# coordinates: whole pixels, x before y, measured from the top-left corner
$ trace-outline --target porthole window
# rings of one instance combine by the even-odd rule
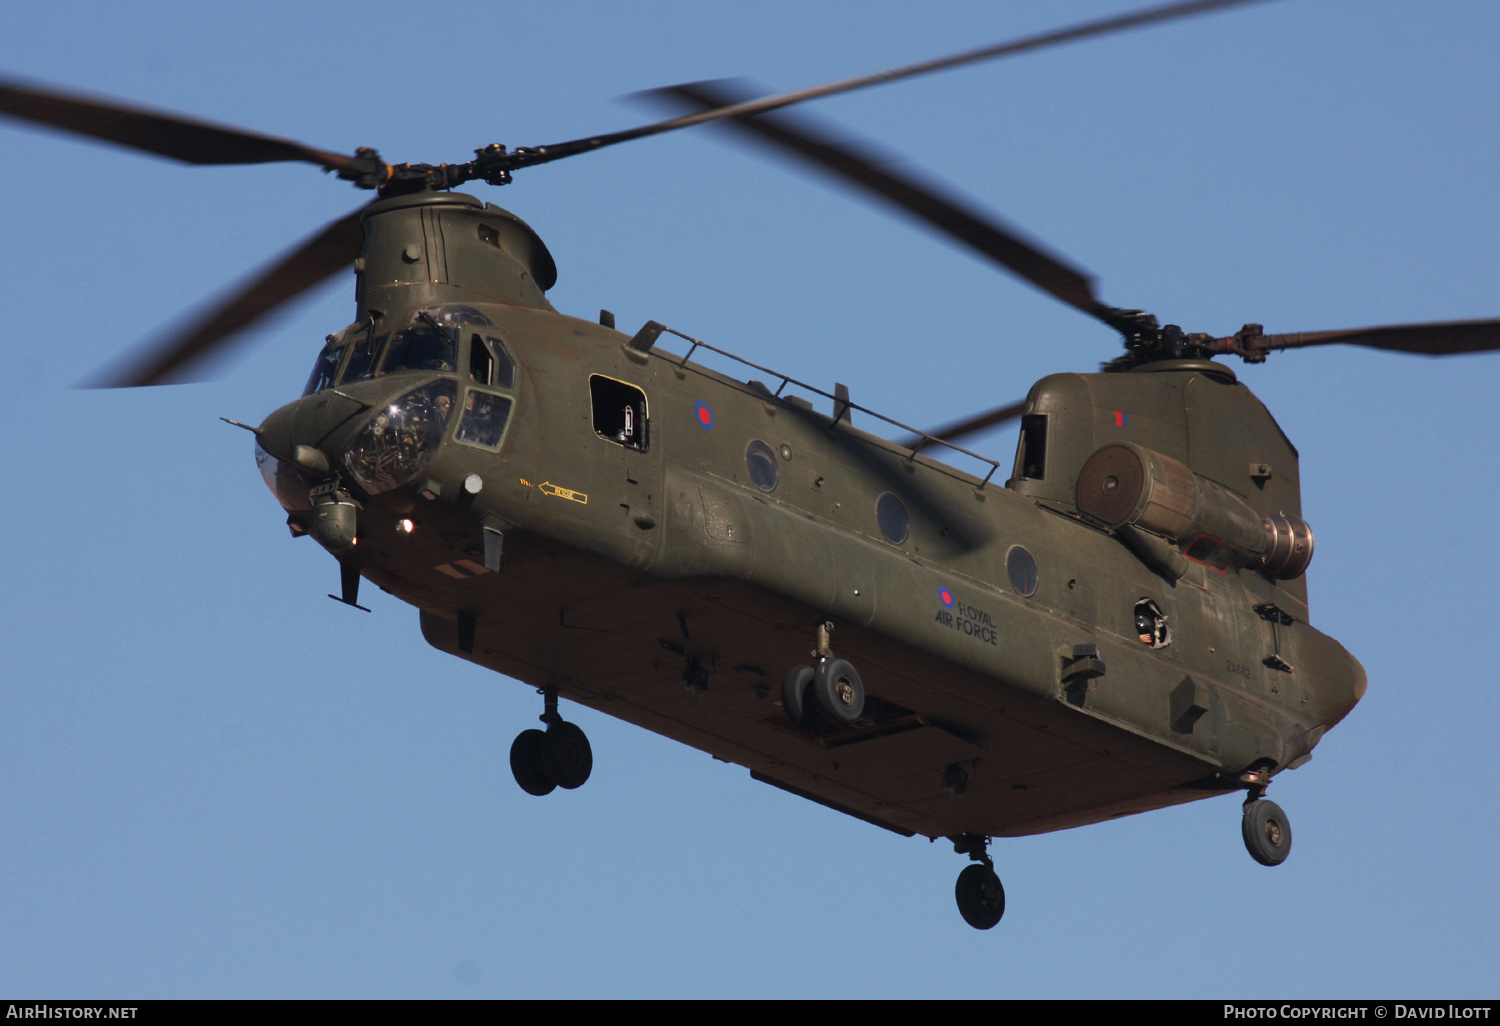
[[[1035,595],[1039,586],[1039,572],[1036,562],[1027,549],[1019,545],[1012,545],[1008,551],[1006,557],[1006,566],[1010,582],[1014,590],[1023,597],[1029,598]]]
[[[881,533],[891,544],[900,545],[906,541],[909,533],[909,517],[904,505],[898,497],[891,493],[883,493],[877,501],[876,514]]]
[[[768,445],[761,441],[753,440],[747,447],[745,455],[748,472],[751,480],[760,491],[768,493],[774,491],[779,481],[779,468],[775,455]]]
[[[1148,647],[1157,648],[1170,644],[1171,634],[1168,619],[1153,600],[1142,598],[1134,607],[1134,624],[1137,637],[1140,642]]]

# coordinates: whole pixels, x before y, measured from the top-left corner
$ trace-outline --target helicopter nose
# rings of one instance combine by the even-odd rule
[[[261,447],[270,455],[284,462],[303,464],[298,458],[298,449],[309,449],[319,453],[337,429],[375,404],[367,399],[347,393],[335,393],[330,390],[303,397],[272,412],[260,425],[257,436]],[[325,454],[321,471],[327,474],[327,459]]]
[[[330,517],[317,515],[322,505],[316,497],[333,482],[341,445],[364,419],[361,415],[387,404],[396,389],[385,383],[359,382],[337,391],[328,389],[301,398],[270,413],[256,431],[256,463],[268,488],[289,514],[294,533],[312,531],[334,550],[348,547],[353,537],[352,508],[344,509],[337,496],[332,497],[340,517],[332,534],[317,529]]]

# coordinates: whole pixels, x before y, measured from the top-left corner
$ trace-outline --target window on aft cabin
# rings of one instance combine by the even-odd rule
[[[590,379],[593,425],[597,435],[612,442],[644,452],[648,444],[648,430],[646,396],[639,388],[617,380],[599,375],[592,375]]]

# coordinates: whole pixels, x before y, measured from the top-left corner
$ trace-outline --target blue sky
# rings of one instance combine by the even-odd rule
[[[0,600],[0,993],[60,997],[798,996],[803,997],[1492,997],[1500,902],[1491,861],[1500,833],[1488,781],[1497,713],[1494,386],[1500,355],[1435,360],[1352,349],[1280,354],[1241,373],[1301,450],[1305,513],[1319,540],[1309,577],[1314,623],[1356,653],[1371,676],[1366,701],[1272,792],[1294,821],[1296,852],[1270,871],[1242,851],[1235,797],[995,846],[1010,908],[995,931],[972,932],[953,909],[952,880],[964,862],[943,844],[904,840],[751,781],[743,769],[574,706],[596,752],[595,776],[583,790],[535,800],[512,783],[506,750],[538,712],[533,691],[427,647],[413,610],[370,588],[368,616],[329,602],[337,567],[312,541],[292,541],[255,470],[248,438],[216,417],[255,421],[298,393],[323,337],[352,316],[352,289],[339,282],[288,312],[211,383],[131,391],[80,391],[73,384],[364,197],[304,166],[197,169],[0,124],[8,171],[0,293],[12,384],[0,412],[9,505]],[[1272,332],[1495,316],[1500,8],[1453,0],[1416,4],[1283,0],[818,102],[812,111],[908,160],[1097,274],[1102,299],[1219,335],[1256,320]],[[487,142],[538,145],[651,119],[627,94],[661,84],[732,75],[793,89],[1130,8],[1114,1],[543,4],[22,3],[8,10],[2,73],[124,98],[344,151],[369,144],[394,160],[457,161]],[[813,383],[848,382],[857,403],[928,425],[1016,398],[1051,370],[1087,370],[1116,352],[1111,333],[909,224],[702,128],[538,168],[485,195],[531,222],[561,269],[553,303],[584,318],[607,306],[629,330],[650,317]],[[975,443],[1008,464],[1013,430]]]

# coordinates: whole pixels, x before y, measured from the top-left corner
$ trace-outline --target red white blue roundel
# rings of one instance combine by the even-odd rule
[[[714,415],[710,406],[705,402],[700,400],[695,403],[694,414],[696,422],[705,430],[712,430],[714,426]]]
[[[955,599],[953,594],[949,588],[940,586],[938,596],[941,603],[945,608],[952,609],[955,604]]]

